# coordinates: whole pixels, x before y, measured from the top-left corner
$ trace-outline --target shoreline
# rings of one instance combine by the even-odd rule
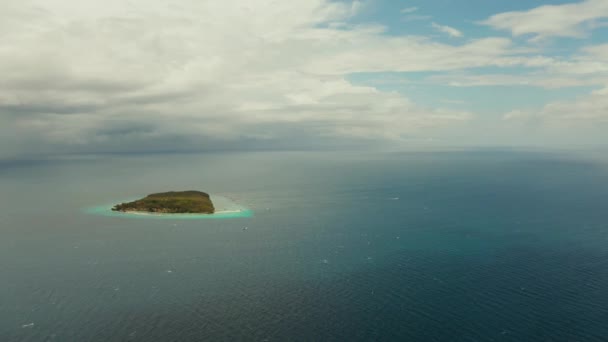
[[[109,204],[98,206],[85,208],[84,211],[89,214],[118,218],[135,219],[175,219],[179,220],[198,219],[220,219],[243,218],[253,217],[254,213],[253,211],[236,203],[228,198],[217,194],[214,198],[222,209],[216,210],[213,214],[197,213],[157,213],[137,211],[116,211],[112,210],[115,204]]]
[[[121,213],[138,215],[157,216],[164,216],[187,215],[200,215],[211,216],[221,214],[240,213],[245,211],[240,209],[238,210],[224,210],[216,211],[213,213],[207,214],[209,213],[157,213],[153,212],[135,211],[118,211],[110,209],[113,213]]]

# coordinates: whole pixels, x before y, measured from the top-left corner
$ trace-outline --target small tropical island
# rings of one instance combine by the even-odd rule
[[[212,214],[216,211],[210,197],[210,195],[204,192],[191,190],[192,191],[174,191],[151,194],[141,199],[131,202],[118,204],[111,208],[113,211],[128,212],[155,213],[160,214]]]

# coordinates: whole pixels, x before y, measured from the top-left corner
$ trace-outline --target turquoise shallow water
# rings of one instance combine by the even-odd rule
[[[608,162],[603,154],[508,152],[454,152],[442,153],[362,154],[334,153],[238,153],[198,155],[90,156],[57,160],[0,162],[0,341],[501,341],[605,341],[608,334],[608,217]],[[177,189],[198,189],[229,198],[256,215],[226,219],[134,219],[123,216],[90,214],[86,209],[149,193]]]

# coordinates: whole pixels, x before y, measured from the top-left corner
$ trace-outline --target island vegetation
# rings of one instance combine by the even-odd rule
[[[138,200],[131,202],[123,203],[115,205],[112,209],[113,211],[130,212],[138,212],[171,214],[182,213],[197,213],[212,214],[216,211],[208,193],[198,191],[170,191],[172,192],[155,193]]]

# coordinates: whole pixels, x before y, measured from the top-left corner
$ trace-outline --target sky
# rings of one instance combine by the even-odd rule
[[[42,155],[98,153],[190,152],[228,150],[384,149],[388,150],[475,147],[555,147],[608,145],[608,0],[452,0],[398,1],[260,0],[238,1],[214,0],[103,0],[0,0],[0,159]]]

